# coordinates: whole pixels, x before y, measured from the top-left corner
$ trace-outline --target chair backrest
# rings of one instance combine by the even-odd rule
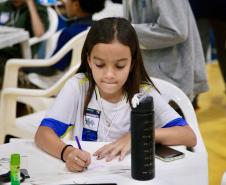
[[[46,41],[45,50],[45,57],[43,58],[50,58],[52,55],[57,45],[57,42],[60,35],[62,31],[63,30],[61,30],[56,32]]]
[[[70,66],[69,68],[72,68],[78,61],[81,62],[81,56],[82,50],[87,34],[89,29],[87,29],[87,30],[80,33],[79,35],[80,36],[76,38],[76,45],[75,43],[73,48],[72,55]]]
[[[51,38],[52,35],[57,31],[58,23],[58,17],[56,11],[49,7],[47,8],[49,23],[49,27],[47,31],[40,37],[33,37],[30,39],[29,40],[29,45],[31,46],[35,44],[39,43],[43,41],[47,41],[48,43],[48,39]]]
[[[25,130],[23,126],[18,128],[16,125],[17,120],[16,115],[16,101],[24,102],[29,105],[36,110],[42,110],[50,104],[45,99],[45,97],[51,97],[57,94],[64,84],[68,78],[74,75],[79,67],[81,62],[81,58],[80,58],[84,40],[85,40],[88,30],[87,30],[72,38],[62,49],[49,59],[10,59],[7,63],[5,69],[3,88],[1,97],[0,114],[0,143],[6,134],[10,134],[18,137],[29,138],[33,137],[34,133],[29,132],[29,130]],[[78,60],[73,60],[73,63],[67,72],[66,70],[58,80],[53,82],[53,84],[48,86],[45,90],[37,89],[25,89],[17,88],[18,72],[21,67],[41,67],[50,66],[58,62],[68,51],[72,50],[76,53]],[[28,123],[21,118],[21,122],[26,125]],[[44,96],[44,100],[42,103],[38,103]],[[40,99],[34,101],[30,99],[36,98]],[[29,119],[33,123],[35,119]],[[36,129],[39,122],[35,125]]]
[[[88,32],[88,30],[85,30],[72,38],[70,41],[65,44],[63,48],[61,48],[59,52],[57,52],[54,56],[49,59],[54,59],[54,63],[51,64],[53,64],[59,61],[68,51],[72,50],[72,55],[71,62],[69,68],[69,70],[75,66],[81,63],[81,54],[85,39]],[[31,83],[42,89],[46,89],[54,84],[64,73],[65,72],[60,72],[55,75],[47,77],[37,74],[34,73],[28,74],[28,78]],[[58,57],[60,54],[61,58]]]
[[[16,88],[11,86],[5,87],[2,91],[0,103],[0,143],[2,143],[6,135],[9,134],[17,137],[26,138],[34,138],[34,135],[39,125],[41,120],[45,116],[45,111],[41,111],[18,118],[16,116],[16,102],[20,101],[29,105],[33,108],[37,110],[46,110],[51,104],[53,102],[51,97],[52,97],[58,93],[68,79],[74,75],[81,63],[78,63],[64,74],[54,85],[44,90],[36,89],[26,89]],[[18,59],[12,59],[9,66],[14,70],[19,65],[23,66],[23,61],[20,61],[20,65]],[[13,85],[14,84],[8,84]],[[40,102],[41,101],[41,105]]]
[[[182,112],[186,120],[194,131],[197,137],[197,144],[194,148],[194,151],[197,152],[207,153],[206,150],[201,134],[199,130],[197,119],[194,109],[189,99],[184,92],[174,85],[166,81],[159,79],[155,78],[151,78],[156,86],[160,92],[162,97],[168,102],[172,101],[176,103],[178,105]]]

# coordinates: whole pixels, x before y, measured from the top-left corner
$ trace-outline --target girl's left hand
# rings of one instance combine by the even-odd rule
[[[130,151],[131,145],[131,134],[129,133],[127,133],[115,141],[109,144],[105,145],[98,150],[93,154],[93,156],[97,156],[98,161],[99,160],[105,158],[107,162],[111,161],[113,159],[117,156],[119,155],[119,159],[120,161],[124,159],[125,155]]]

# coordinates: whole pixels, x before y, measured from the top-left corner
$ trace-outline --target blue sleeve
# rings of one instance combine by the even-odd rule
[[[63,135],[69,126],[71,126],[71,124],[66,124],[57,120],[50,118],[46,118],[44,119],[43,119],[40,125],[41,126],[45,126],[51,128],[57,135],[59,137]]]
[[[60,35],[57,43],[56,49],[54,51],[53,55],[59,51],[59,50],[74,36],[70,34],[67,30],[68,29],[64,29]],[[72,51],[69,52],[59,61],[54,65],[54,67],[60,70],[64,70],[65,68],[69,66],[71,59],[72,55]]]
[[[60,35],[59,39],[58,40],[57,46],[54,52],[54,54],[58,52],[68,41],[78,34],[87,29],[89,25],[83,24],[85,25],[81,24],[74,23],[69,27],[64,29]],[[70,51],[57,63],[53,66],[56,68],[63,71],[64,70],[69,66],[71,61],[72,55],[72,51]]]
[[[178,118],[176,119],[175,119],[169,122],[162,127],[163,128],[167,128],[177,126],[183,126],[188,125],[186,121],[182,118]]]

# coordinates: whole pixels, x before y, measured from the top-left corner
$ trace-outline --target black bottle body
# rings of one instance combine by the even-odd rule
[[[155,147],[154,130],[155,132],[154,120],[153,101],[151,97],[151,99],[144,103],[147,103],[151,105],[145,105],[144,109],[142,109],[142,104],[139,105],[138,109],[136,109],[132,108],[131,117],[131,164],[132,176],[134,179],[141,180],[149,180],[154,178],[155,174],[155,157],[154,159],[155,151]]]

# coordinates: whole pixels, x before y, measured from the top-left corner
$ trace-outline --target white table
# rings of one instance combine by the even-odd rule
[[[63,162],[45,153],[38,148],[36,146],[33,141],[23,140],[15,140],[9,144],[0,145],[0,158],[9,158],[11,153],[15,152],[20,153],[24,161],[31,178],[21,185],[30,184],[36,184],[51,185],[75,183],[108,183],[112,182],[117,183],[117,185],[163,185],[207,185],[208,181],[203,170],[203,166],[198,166],[196,160],[202,160],[202,157],[185,150],[183,146],[178,148],[185,153],[185,157],[186,158],[171,162],[163,162],[157,159],[155,161],[156,170],[155,168],[156,175],[154,179],[149,181],[138,181],[131,178],[130,161],[130,155],[128,155],[121,163],[116,160],[107,163],[104,160],[98,161],[92,158],[92,163],[85,172],[79,173],[74,173],[68,172]],[[92,153],[105,143],[87,142],[81,142],[83,149],[91,152]],[[0,168],[7,168],[7,162],[2,163],[2,159],[0,163],[4,166],[0,166]],[[67,142],[75,146],[76,146],[76,142]]]
[[[9,27],[4,26],[0,26],[0,49],[8,47],[10,47],[16,44],[20,44],[21,46],[22,56],[25,58],[31,58],[31,51],[28,40],[29,40],[29,33],[23,29],[19,28]]]

